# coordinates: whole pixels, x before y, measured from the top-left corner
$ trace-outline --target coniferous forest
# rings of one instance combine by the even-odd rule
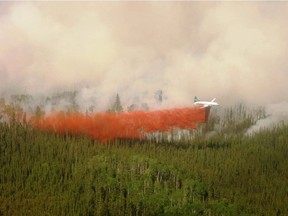
[[[199,126],[189,138],[182,137],[174,140],[164,138],[140,140],[118,139],[102,144],[88,137],[65,134],[49,133],[33,128],[26,120],[20,121],[15,121],[15,110],[11,109],[10,121],[1,121],[0,126],[0,215],[236,215],[288,215],[288,126],[284,124],[276,125],[272,128],[263,130],[251,135],[246,135],[245,131],[259,118],[265,115],[263,110],[252,111],[241,105],[227,109],[221,117],[211,111],[210,117],[207,123]],[[218,130],[214,131],[217,124]]]
[[[85,0],[0,0],[0,216],[288,216],[288,62],[286,57],[288,53],[288,1],[195,0]]]

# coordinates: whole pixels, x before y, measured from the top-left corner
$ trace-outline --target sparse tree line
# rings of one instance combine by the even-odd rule
[[[31,115],[37,115],[40,111],[43,115],[46,112],[62,112],[67,114],[72,113],[79,112],[83,112],[87,114],[95,113],[98,104],[92,103],[87,107],[83,108],[77,99],[79,91],[64,91],[47,96],[35,97],[35,99],[32,95],[26,94],[18,94],[10,95],[10,97],[5,97],[0,98],[0,110],[2,118],[4,113],[5,114],[13,107],[14,111],[29,113]],[[144,101],[137,104],[133,103],[125,107],[122,105],[120,96],[117,92],[112,98],[111,103],[106,105],[108,106],[106,110],[107,113],[119,113],[124,111],[145,110],[149,110],[149,105]],[[158,90],[155,94],[155,101],[160,104],[163,100],[162,91]]]
[[[231,107],[223,108],[221,111],[213,109],[209,116],[209,120],[207,123],[198,125],[199,130],[180,130],[176,128],[171,129],[171,131],[158,133],[145,134],[145,136],[149,142],[177,142],[181,140],[181,142],[189,142],[198,137],[219,136],[230,134],[241,133],[243,134],[258,120],[266,117],[265,110],[263,107],[255,107],[251,108],[246,106],[243,104],[239,104]],[[9,123],[15,119],[20,122],[27,122],[27,119],[32,116],[40,118],[48,114],[45,107],[49,107],[51,112],[60,112],[67,115],[80,112],[80,105],[76,102],[77,91],[68,91],[66,92],[58,93],[51,96],[48,96],[41,101],[34,100],[32,96],[27,94],[17,95],[11,95],[10,100],[0,99],[0,121],[5,121]],[[124,111],[123,105],[121,103],[120,95],[116,93],[115,97],[110,106],[106,111],[107,113],[116,114]],[[124,110],[129,112],[137,109],[148,110],[150,105],[143,103],[140,107],[134,104],[132,104]],[[164,100],[163,91],[160,90],[155,93],[155,99],[159,104]],[[95,110],[95,107],[91,105],[88,110],[85,111],[86,115],[92,114]]]
[[[212,112],[208,123],[201,126],[199,130],[186,133],[194,137],[189,139],[184,136],[176,140],[159,139],[156,143],[152,140],[136,140],[124,139],[111,141],[104,145],[83,136],[60,135],[55,133],[45,133],[30,126],[22,115],[22,121],[18,121],[21,108],[15,104],[7,104],[2,99],[1,116],[9,112],[9,121],[1,121],[0,126],[0,215],[238,215],[288,215],[288,209],[288,182],[287,163],[288,149],[288,126],[283,124],[268,130],[263,130],[251,136],[243,136],[246,130],[259,119],[265,117],[265,112],[263,108],[251,109],[241,105],[225,109],[222,113]],[[43,114],[39,107],[39,115]]]

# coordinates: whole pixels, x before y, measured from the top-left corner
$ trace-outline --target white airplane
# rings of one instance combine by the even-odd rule
[[[194,101],[194,105],[202,105],[204,109],[206,107],[216,106],[220,105],[216,102],[215,103],[216,98],[215,97],[212,101],[208,102],[210,101],[200,101],[195,95]]]

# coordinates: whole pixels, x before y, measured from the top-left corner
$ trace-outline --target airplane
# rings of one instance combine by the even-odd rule
[[[206,107],[218,106],[219,105],[216,101],[215,103],[216,98],[215,97],[212,101],[208,102],[210,101],[200,101],[195,95],[194,101],[194,105],[202,105],[204,109]]]

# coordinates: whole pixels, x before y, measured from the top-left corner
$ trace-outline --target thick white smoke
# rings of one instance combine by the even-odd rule
[[[249,128],[247,132],[245,133],[249,135],[259,131],[262,129],[270,128],[279,124],[283,123],[284,124],[288,122],[288,102],[281,102],[283,103],[271,104],[266,105],[266,113],[267,117],[259,120],[256,123],[256,124]]]
[[[84,110],[94,106],[96,110],[103,110],[108,107],[112,97],[119,93],[124,107],[137,103],[146,103],[156,107],[154,96],[159,89],[163,90],[165,97],[162,106],[170,106],[191,105],[195,95],[206,100],[216,97],[219,103],[223,105],[241,102],[256,104],[279,103],[287,100],[288,85],[287,60],[288,47],[287,45],[288,31],[286,27],[288,16],[288,4],[283,2],[135,2],[51,2],[0,2],[0,94],[4,96],[11,94],[49,95],[65,91],[79,91],[75,99]]]

